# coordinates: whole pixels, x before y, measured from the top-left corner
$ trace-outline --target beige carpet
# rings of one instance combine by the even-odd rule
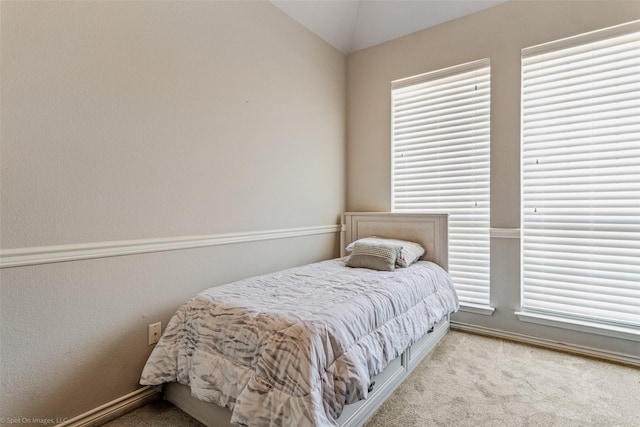
[[[365,427],[451,426],[534,427],[553,426],[569,427],[573,426],[632,427],[640,426],[640,370],[633,368],[501,340],[451,330],[438,346],[382,406],[368,422]],[[202,425],[166,402],[155,402],[107,424],[112,427],[153,426],[162,427]]]
[[[365,427],[410,426],[563,426],[640,426],[640,370],[628,367],[492,338],[452,331],[383,405]]]

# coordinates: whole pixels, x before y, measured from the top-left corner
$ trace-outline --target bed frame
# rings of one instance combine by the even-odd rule
[[[344,213],[343,218],[343,232],[341,236],[341,251],[353,241],[363,237],[374,236],[400,239],[418,242],[426,248],[426,253],[422,259],[435,262],[448,271],[448,214],[384,213]],[[399,357],[392,361],[384,371],[372,378],[372,389],[367,399],[345,406],[342,415],[338,420],[340,427],[354,427],[363,425],[402,382],[447,333],[449,329],[449,317],[439,322],[433,329],[409,348]],[[189,387],[176,383],[171,383],[164,386],[165,399],[196,419],[210,427],[230,427],[231,410],[201,401],[191,396]]]

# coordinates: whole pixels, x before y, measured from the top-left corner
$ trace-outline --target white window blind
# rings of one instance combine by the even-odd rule
[[[490,88],[490,68],[488,59],[392,82],[392,198],[393,210],[399,212],[449,212],[449,271],[452,276],[461,302],[468,305],[489,306],[489,171],[490,153],[489,142]]]
[[[580,320],[611,327],[639,328],[640,321],[640,21],[630,24],[523,50],[522,55],[522,144],[523,311]]]

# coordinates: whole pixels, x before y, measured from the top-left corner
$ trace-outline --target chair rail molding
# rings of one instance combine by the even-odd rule
[[[131,240],[86,243],[9,249],[0,250],[0,268],[6,268],[108,257],[176,250],[196,248],[279,239],[299,237],[322,234],[338,233],[341,229],[341,225],[323,225],[306,227],[245,232],[173,237]]]
[[[490,237],[495,238],[512,238],[517,239],[521,238],[521,228],[499,228],[491,227],[490,230]]]

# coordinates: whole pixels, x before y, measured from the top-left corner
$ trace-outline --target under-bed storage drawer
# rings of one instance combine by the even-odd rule
[[[434,326],[432,331],[426,334],[412,345],[406,352],[407,360],[407,368],[409,372],[414,369],[427,353],[429,353],[446,333],[449,328],[449,319],[444,319]]]
[[[371,415],[373,411],[370,407],[377,408],[388,397],[395,388],[396,385],[404,379],[406,372],[405,364],[404,362],[405,356],[404,354],[390,362],[390,363],[384,371],[372,378],[372,382],[367,399],[345,406],[342,414],[338,421],[341,426],[357,426],[361,425],[361,416],[364,415],[361,410],[365,402],[372,405],[367,407],[367,415]]]

